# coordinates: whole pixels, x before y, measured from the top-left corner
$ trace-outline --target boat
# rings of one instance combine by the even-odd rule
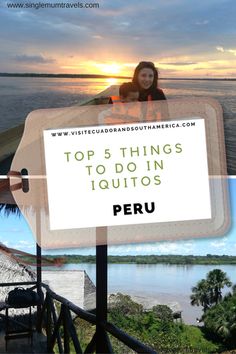
[[[0,175],[6,175],[10,169],[11,163],[14,155],[22,137],[24,129],[24,123],[5,131],[0,133]],[[95,95],[92,99],[86,100],[78,104],[80,106],[89,105],[108,104],[110,96],[114,96],[118,94],[118,85],[112,85],[105,90]]]

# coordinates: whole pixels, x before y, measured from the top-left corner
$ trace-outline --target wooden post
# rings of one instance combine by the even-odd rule
[[[107,248],[107,227],[100,227],[96,229],[96,234],[97,244],[103,244],[96,247],[96,353],[110,353],[111,351],[108,335],[105,332],[104,328],[101,324],[107,322],[107,294],[108,296],[107,287],[108,283],[107,281],[108,271]]]
[[[38,332],[41,332],[41,328],[39,319],[42,318],[40,314],[42,309],[42,305],[41,303],[43,299],[43,294],[41,286],[42,280],[42,259],[41,248],[38,243],[38,240],[42,239],[41,238],[41,220],[40,209],[37,209],[36,214],[36,233],[37,231],[36,238],[36,255],[37,259],[36,264],[37,284],[37,292],[40,299],[40,304],[37,305],[37,323],[36,328]]]
[[[50,352],[52,336],[52,320],[50,308],[50,304],[48,299],[49,297],[49,295],[48,295],[45,300],[46,302],[46,309],[47,313],[46,322],[46,328],[47,344],[47,348],[48,352]]]
[[[64,304],[62,304],[61,307],[61,309],[63,317],[63,322],[64,338],[64,352],[65,354],[69,354],[70,352],[70,338],[68,329],[68,325],[66,317],[66,308]]]

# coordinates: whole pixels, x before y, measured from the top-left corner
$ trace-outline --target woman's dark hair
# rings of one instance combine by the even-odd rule
[[[140,91],[141,89],[141,88],[138,81],[138,76],[140,71],[145,68],[148,68],[152,70],[154,74],[154,78],[153,82],[151,86],[148,90],[149,91],[151,91],[157,89],[158,85],[158,72],[153,62],[143,61],[139,63],[135,69],[132,81],[139,89]]]

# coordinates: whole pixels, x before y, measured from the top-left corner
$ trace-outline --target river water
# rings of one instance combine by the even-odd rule
[[[208,272],[216,268],[220,269],[225,272],[233,283],[236,283],[236,265],[179,265],[157,264],[152,265],[136,264],[109,264],[108,271],[108,289],[109,293],[117,293],[117,292],[154,299],[161,303],[173,306],[177,308],[179,303],[185,323],[196,324],[196,318],[201,316],[201,308],[191,306],[190,303],[191,288],[200,280],[206,277]],[[59,270],[85,270],[93,282],[96,283],[96,264],[82,263],[80,264],[66,264]],[[226,287],[224,293],[230,290]]]
[[[112,84],[119,84],[124,80],[112,79],[100,79],[48,78],[24,78],[0,77],[0,132],[24,122],[26,116],[33,110],[41,108],[50,108],[70,106],[77,104],[86,99],[102,91]],[[160,87],[163,88],[167,98],[176,98],[190,96],[199,96],[216,98],[222,105],[224,113],[224,120],[226,143],[227,157],[228,173],[236,175],[236,81],[225,81],[183,80],[160,80]]]

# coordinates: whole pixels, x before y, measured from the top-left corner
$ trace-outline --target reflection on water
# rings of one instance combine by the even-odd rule
[[[7,96],[11,95],[13,97],[16,95],[27,95],[32,93],[55,92],[61,92],[73,94],[88,94],[93,95],[105,89],[111,85],[119,84],[123,80],[112,78],[102,79],[96,78],[98,79],[60,78],[40,78],[20,77],[16,78],[8,77],[0,77],[0,88],[1,96]]]
[[[118,85],[120,80],[122,82],[124,80],[119,79],[119,80],[114,78],[109,78],[104,81],[108,84],[108,86],[114,85]]]
[[[0,132],[24,122],[27,115],[33,110],[47,108],[52,108],[73,106],[87,99],[91,98],[111,85],[115,84],[119,85],[123,80],[109,78],[105,79],[51,78],[26,78],[22,77],[16,78],[4,77],[0,79]]]
[[[0,79],[0,132],[24,122],[27,114],[36,109],[64,107],[72,106],[92,97],[105,89],[111,85],[118,85],[129,79],[116,79],[112,78],[104,79],[53,78],[16,78],[4,77]],[[228,173],[236,175],[236,81],[231,81],[177,80],[160,80],[160,86],[163,88],[167,98],[177,98],[189,96],[199,96],[216,98],[222,105],[224,113],[224,120]]]

